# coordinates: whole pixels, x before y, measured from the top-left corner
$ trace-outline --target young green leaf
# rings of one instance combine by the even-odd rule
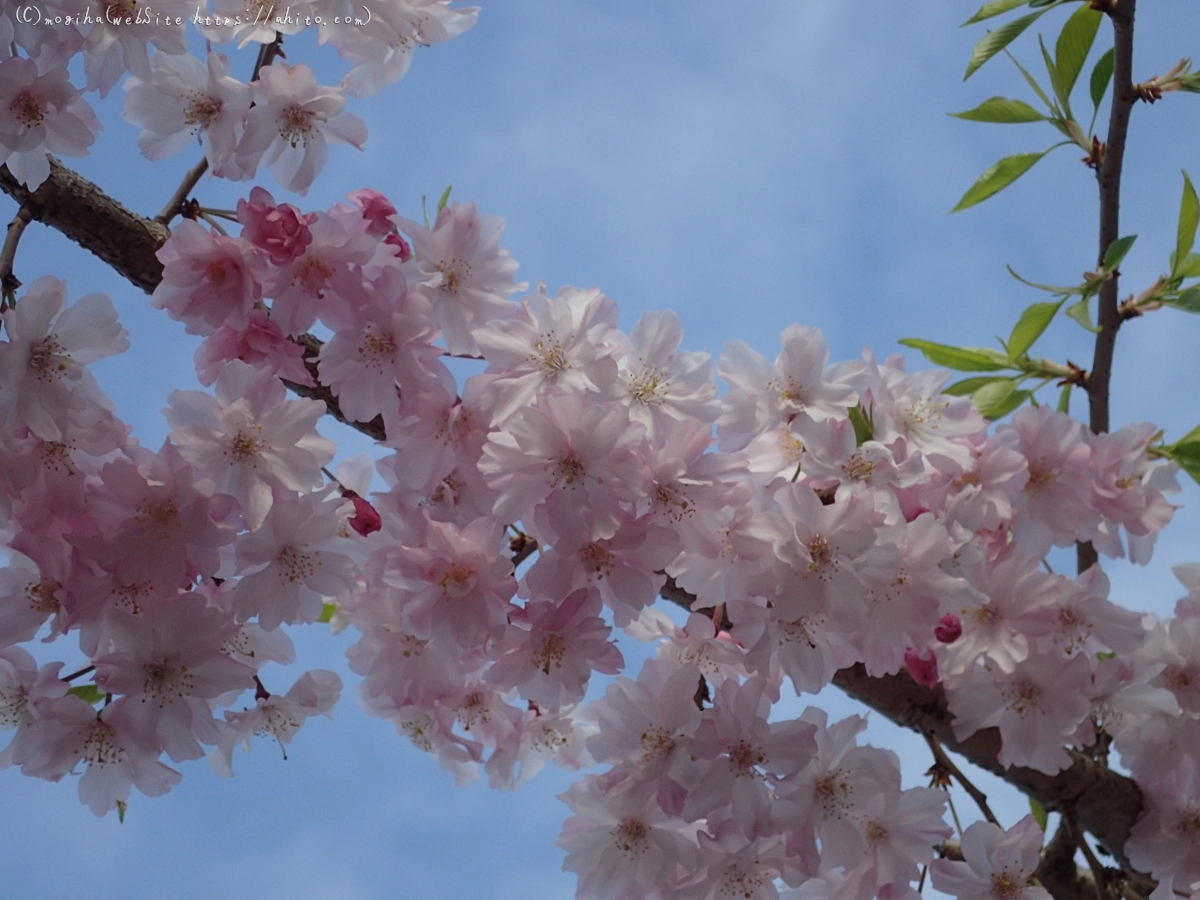
[[[1068,382],[1063,387],[1056,406],[1057,411],[1068,415],[1070,411],[1070,401],[1072,384]]]
[[[1173,460],[1196,481],[1200,483],[1200,441],[1181,441],[1173,445],[1168,445],[1157,449],[1161,454]]]
[[[322,611],[316,621],[320,623],[329,623],[337,609],[337,605],[330,603],[323,603]]]
[[[1005,54],[1018,69],[1031,88],[1053,114],[1057,114],[1056,108],[1037,82],[1033,77],[1008,50],[1004,50]]]
[[[427,211],[426,200],[426,195],[422,195],[421,202],[422,200],[422,209],[425,229],[430,230],[430,224]]]
[[[1097,61],[1093,68],[1090,78],[1090,95],[1095,109],[1098,110],[1112,78],[1114,66],[1114,51],[1111,47]]]
[[[996,54],[1006,47],[1047,11],[1042,9],[1038,11],[1006,23],[994,31],[990,32],[981,39],[974,48],[964,77],[964,81]]]
[[[1025,4],[1028,0],[993,0],[984,5],[969,19],[959,27],[964,27],[1004,13]]]
[[[966,192],[951,212],[957,212],[971,207],[989,198],[1010,185],[1036,164],[1049,150],[1038,153],[1028,153],[1005,157],[983,173],[973,186]]]
[[[94,705],[100,702],[104,699],[104,694],[99,690],[95,684],[84,684],[69,688],[67,693],[77,696],[89,703]]]
[[[1030,796],[1029,801],[1030,808],[1034,819],[1044,833],[1047,826],[1048,815],[1047,810],[1043,807],[1034,799]]]
[[[1044,332],[1066,300],[1061,300],[1056,303],[1044,302],[1035,303],[1026,308],[1013,329],[1007,344],[1009,361],[1014,362],[1022,356]]]
[[[1184,172],[1184,186],[1177,228],[1177,238],[1172,275],[1177,274],[1181,263],[1185,261],[1195,242],[1197,227],[1200,222],[1200,201],[1188,174]]]
[[[1019,275],[1011,266],[1007,266],[1010,275],[1023,284],[1052,294],[1066,297],[1076,294],[1081,293],[1082,286],[1057,286],[1047,285],[1031,281]]]
[[[982,387],[972,395],[972,400],[984,417],[990,420],[999,419],[1016,409],[1030,397],[1031,392],[1026,390],[1017,390],[1015,382],[1010,379],[1002,379]]]
[[[437,210],[439,214],[446,206],[449,200],[452,188],[452,185],[447,185],[447,186],[438,201]]]
[[[1200,254],[1196,253],[1189,253],[1182,263],[1176,261],[1173,274],[1178,277],[1187,278],[1196,277],[1200,277]]]
[[[1064,92],[1062,83],[1058,73],[1056,65],[1045,45],[1043,39],[1040,34],[1038,38],[1039,46],[1050,80],[1053,91],[1065,118],[1071,118],[1068,95]]]
[[[963,379],[950,385],[943,389],[941,393],[951,396],[968,396],[973,394],[982,387],[995,381],[1008,380],[1005,376],[978,376]]]
[[[121,800],[117,800],[116,803],[118,814],[119,824],[123,824],[124,822],[127,809],[127,803]]]
[[[1008,367],[1008,362],[1003,355],[995,351],[983,348],[967,348],[951,346],[913,338],[906,338],[898,342],[903,345],[921,351],[929,361],[936,365],[960,371],[973,372],[981,372],[998,371]]]
[[[1200,287],[1193,287],[1180,293],[1177,298],[1164,300],[1164,304],[1191,313],[1200,313]]]
[[[860,446],[873,438],[873,424],[865,409],[860,404],[848,410],[848,416],[853,426],[856,437],[856,445]]]
[[[1090,315],[1089,300],[1085,298],[1066,308],[1065,314],[1091,333],[1099,333],[1101,329],[1094,325]]]
[[[949,115],[962,119],[973,121],[1004,124],[1043,121],[1046,117],[1035,109],[1022,101],[997,96],[986,100],[974,109]]]
[[[1069,96],[1072,91],[1093,44],[1102,19],[1103,13],[1087,4],[1082,4],[1078,10],[1067,20],[1056,42],[1055,65],[1065,94]]]
[[[1138,235],[1130,235],[1125,237],[1119,238],[1111,243],[1105,252],[1103,260],[1103,265],[1106,271],[1113,272],[1118,268],[1136,241]]]

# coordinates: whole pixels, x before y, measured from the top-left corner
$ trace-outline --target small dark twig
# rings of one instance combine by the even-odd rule
[[[168,225],[173,218],[181,213],[190,194],[208,169],[208,157],[203,157],[187,174],[160,214],[154,219],[161,224]]]
[[[92,672],[95,669],[95,665],[89,665],[67,676],[62,676],[60,680],[65,682],[69,682],[77,678]]]
[[[0,289],[4,298],[0,301],[0,311],[14,304],[16,290],[21,287],[21,283],[13,273],[16,251],[22,234],[33,218],[32,210],[22,204],[9,226],[3,247],[0,251]]]
[[[1076,846],[1082,851],[1091,871],[1095,884],[1095,891],[1097,900],[1108,900],[1108,893],[1106,887],[1107,879],[1104,866],[1098,860],[1087,842],[1086,837],[1080,830],[1070,811],[1063,811],[1063,822]]]
[[[934,756],[937,765],[949,772],[972,798],[980,809],[987,821],[1000,827],[1000,823],[987,804],[986,795],[971,783],[962,773],[945,752],[937,738],[930,733],[925,733],[925,738]]]

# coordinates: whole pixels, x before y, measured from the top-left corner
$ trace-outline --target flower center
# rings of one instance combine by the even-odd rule
[[[649,846],[649,828],[641,819],[625,818],[611,832],[617,848],[624,855],[630,858],[635,858],[645,852]]]
[[[280,136],[294,148],[300,146],[307,146],[308,141],[315,129],[313,123],[315,113],[294,104],[285,108],[279,113],[277,122]]]
[[[46,116],[47,108],[41,99],[28,88],[19,93],[9,105],[9,110],[25,128],[31,128],[42,124]]]
[[[565,640],[559,634],[550,634],[545,636],[539,650],[533,654],[532,661],[536,668],[540,669],[545,675],[549,675],[552,667],[561,669],[566,650]]]

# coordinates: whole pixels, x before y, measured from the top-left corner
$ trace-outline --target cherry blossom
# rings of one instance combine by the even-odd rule
[[[1044,839],[1042,831],[1030,814],[1006,831],[989,822],[975,822],[964,831],[961,844],[964,862],[938,859],[929,864],[934,889],[964,900],[1049,900],[1050,895],[1043,887],[1030,883],[1039,862],[1039,852]]]
[[[236,163],[247,177],[252,177],[261,165],[270,165],[277,180],[287,189],[304,195],[328,158],[328,141],[351,144],[361,150],[367,136],[366,126],[358,117],[344,111],[345,97],[338,89],[318,86],[310,68],[305,65],[290,66],[278,60],[260,70],[258,78],[250,87],[254,106],[247,115],[245,130],[236,152]]]
[[[214,479],[215,490],[236,498],[252,531],[261,526],[275,499],[275,492],[309,491],[322,485],[321,466],[333,459],[335,445],[315,432],[315,426],[325,410],[322,403],[310,399],[285,400],[285,386],[269,371],[259,372],[249,365],[236,360],[226,363],[216,383],[216,397],[196,391],[175,391],[169,396],[170,406],[165,412],[181,455],[202,473]]]

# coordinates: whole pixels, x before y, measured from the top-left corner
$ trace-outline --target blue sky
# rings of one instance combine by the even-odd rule
[[[259,183],[303,209],[321,209],[359,186],[380,189],[411,218],[452,182],[455,196],[508,219],[505,241],[531,284],[599,286],[618,302],[626,329],[644,309],[674,308],[685,322],[687,348],[712,350],[737,337],[773,357],[781,330],[794,320],[824,328],[836,359],[897,352],[901,336],[980,346],[1008,331],[1024,306],[1043,297],[1007,276],[1005,263],[1038,282],[1069,284],[1095,263],[1095,186],[1074,148],[1059,149],[1007,192],[967,213],[946,214],[979,173],[1005,154],[1043,149],[1058,139],[1047,126],[984,126],[947,117],[997,93],[1032,100],[1012,66],[995,60],[964,85],[961,73],[981,28],[957,28],[975,9],[963,0],[916,3],[670,0],[495,0],[465,37],[420,52],[405,80],[353,109],[371,129],[366,153],[335,146],[326,171],[306,199],[288,195],[267,176]],[[571,778],[548,771],[513,795],[476,785],[463,790],[384,722],[364,716],[349,690],[330,721],[313,720],[292,745],[287,762],[265,741],[235,760],[236,779],[220,782],[202,763],[185,766],[183,783],[162,800],[134,797],[126,822],[96,820],[77,800],[73,783],[51,785],[3,773],[0,850],[5,896],[56,898],[313,898],[569,898],[574,886],[553,843],[567,810],[554,797]],[[171,388],[194,386],[193,341],[137,291],[64,239],[33,225],[22,242],[15,271],[27,282],[47,272],[68,278],[72,296],[99,289],[111,294],[134,343],[129,353],[96,366],[98,376],[145,444],[156,447],[167,431],[160,411]],[[1123,269],[1123,292],[1142,289],[1160,273],[1173,243],[1183,168],[1200,178],[1200,97],[1176,94],[1134,111],[1121,233],[1140,236]],[[1114,379],[1114,424],[1149,418],[1176,438],[1200,422],[1193,391],[1199,320],[1168,309],[1129,324],[1121,333]],[[120,90],[96,106],[106,128],[80,170],[134,210],[156,214],[197,152],[154,166],[132,153],[136,130],[119,119]],[[1200,557],[1200,493],[1190,484],[1149,568],[1110,565],[1116,601],[1166,614],[1179,594],[1169,566]],[[1146,79],[1193,51],[1200,9],[1185,0],[1161,0],[1140,10],[1135,78]],[[341,658],[351,636],[332,638],[319,627],[296,634],[301,666],[337,668],[353,684]],[[1090,365],[1090,336],[1064,319],[1038,344],[1041,355]],[[913,785],[930,764],[922,742],[875,721],[871,739],[898,749]],[[311,62],[328,84],[340,78],[341,61],[302,38],[287,41],[290,62]],[[241,192],[236,185],[204,181],[196,193],[208,206],[230,206]],[[322,428],[350,457],[368,445],[330,422]],[[1020,797],[1001,798],[997,811],[1009,825],[1027,811]],[[1019,59],[1033,65],[1037,47],[1029,35],[1015,45]],[[836,717],[858,710],[835,693],[826,703]],[[253,61],[247,51],[233,65],[245,75]]]

